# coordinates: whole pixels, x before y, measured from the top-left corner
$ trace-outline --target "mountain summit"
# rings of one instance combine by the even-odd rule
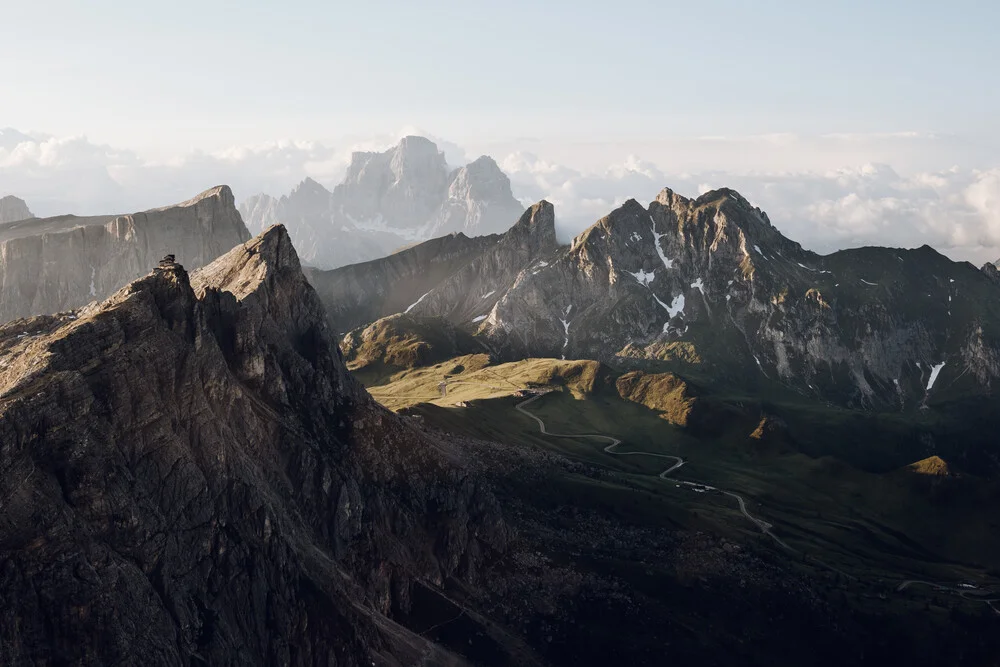
[[[354,152],[343,182],[330,192],[311,179],[306,179],[289,194],[277,199],[268,195],[258,195],[247,200],[240,209],[250,228],[256,232],[274,223],[286,224],[304,262],[320,268],[333,268],[381,257],[406,245],[455,232],[476,236],[502,232],[521,214],[523,208],[512,195],[509,180],[492,159],[484,156],[465,166],[449,171],[443,154],[434,143],[424,137],[408,136],[386,152]]]
[[[11,195],[0,198],[0,224],[14,222],[29,219],[34,217],[27,205],[24,201]]]

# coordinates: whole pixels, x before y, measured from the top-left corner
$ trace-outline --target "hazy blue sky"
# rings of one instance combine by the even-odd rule
[[[534,137],[594,138],[839,132],[954,131],[995,136],[1000,107],[998,79],[1000,3],[983,1],[727,0],[689,2],[618,0],[613,2],[425,0],[420,2],[220,1],[125,2],[105,0],[1,0],[0,19],[0,125],[63,134],[85,133],[93,140],[136,147],[217,146],[279,138],[320,139],[385,132],[409,123],[459,142]]]

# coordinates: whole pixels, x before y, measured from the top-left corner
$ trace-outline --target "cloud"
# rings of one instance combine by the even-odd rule
[[[601,145],[524,142],[507,152],[490,151],[511,180],[514,193],[525,205],[544,198],[555,204],[560,237],[569,239],[631,197],[647,204],[664,186],[691,197],[720,186],[732,187],[769,213],[771,221],[789,237],[820,253],[855,245],[917,246],[927,243],[957,259],[983,260],[1000,258],[1000,167],[961,151],[970,143],[923,133],[888,133],[880,135],[828,135],[814,138],[783,134],[749,137],[713,137]],[[62,137],[0,129],[0,196],[12,193],[25,199],[37,214],[128,212],[169,204],[221,183],[231,184],[239,200],[258,193],[285,194],[307,175],[332,188],[342,178],[354,150],[385,150],[407,134],[429,135],[418,128],[408,127],[382,136],[344,140],[335,146],[312,141],[277,141],[210,152],[191,151],[155,161],[130,150],[93,143],[82,136]],[[479,155],[431,135],[454,167]],[[619,160],[597,160],[620,147],[626,149]],[[966,166],[953,166],[953,159],[969,158]]]

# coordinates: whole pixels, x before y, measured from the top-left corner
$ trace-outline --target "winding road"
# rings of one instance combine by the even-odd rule
[[[596,439],[611,442],[603,450],[609,454],[623,456],[645,456],[671,460],[675,463],[657,476],[662,479],[668,479],[669,475],[687,463],[681,457],[656,453],[632,451],[624,452],[614,450],[623,442],[615,437],[599,434],[561,434],[548,431],[544,422],[541,418],[527,410],[526,406],[538,400],[550,392],[545,390],[517,404],[515,409],[536,421],[542,434],[552,437],[577,439],[582,438]],[[799,553],[774,534],[772,530],[772,524],[752,515],[747,509],[745,499],[737,493],[700,483],[672,478],[680,484],[706,490],[714,490],[736,499],[741,513],[764,533],[785,549],[793,553]]]

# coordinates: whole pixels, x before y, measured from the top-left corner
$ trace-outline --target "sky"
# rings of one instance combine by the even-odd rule
[[[662,185],[695,195],[701,186],[734,185],[818,250],[866,242],[916,246],[925,240],[960,258],[986,258],[999,246],[1000,90],[1000,40],[995,39],[1000,3],[973,2],[764,0],[568,2],[464,2],[177,1],[169,3],[50,0],[0,0],[0,127],[14,128],[0,136],[0,194],[18,194],[43,214],[93,208],[165,204],[181,191],[231,180],[239,198],[264,190],[280,195],[306,174],[332,186],[355,148],[384,148],[409,131],[437,138],[453,162],[488,153],[510,171],[518,197],[547,196],[561,204],[567,227],[582,226],[628,196],[649,200]]]

